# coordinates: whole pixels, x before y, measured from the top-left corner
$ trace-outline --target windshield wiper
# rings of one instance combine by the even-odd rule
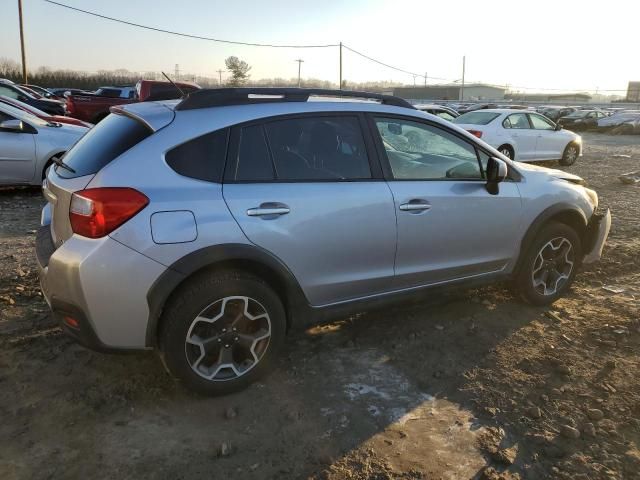
[[[61,159],[57,157],[53,157],[51,160],[54,164],[74,174],[76,173],[76,170],[64,163]]]

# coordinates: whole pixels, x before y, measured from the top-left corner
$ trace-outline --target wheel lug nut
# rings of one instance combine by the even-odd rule
[[[223,327],[222,332],[226,332],[226,328],[224,328]]]
[[[229,348],[229,345],[227,344],[225,344],[225,348]]]
[[[222,341],[222,339],[218,339],[218,343],[221,343]]]

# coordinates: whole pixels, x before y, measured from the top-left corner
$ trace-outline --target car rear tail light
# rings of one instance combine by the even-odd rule
[[[149,199],[143,194],[131,188],[95,188],[77,192],[72,195],[69,216],[73,232],[79,235],[91,238],[99,238],[107,235],[137,214],[149,203]]]
[[[68,114],[74,114],[75,112],[74,106],[70,99],[67,98],[65,102],[66,112]]]
[[[478,138],[481,138],[483,133],[482,131],[476,130],[466,130],[470,133]]]

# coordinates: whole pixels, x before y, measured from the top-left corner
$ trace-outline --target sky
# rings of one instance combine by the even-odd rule
[[[343,44],[378,60],[427,77],[429,84],[461,79],[462,57],[466,57],[466,83],[477,81],[510,86],[515,90],[535,91],[545,89],[593,91],[619,90],[623,94],[629,80],[640,80],[639,34],[640,2],[615,0],[464,0],[444,1],[422,0],[232,0],[108,0],[56,0],[62,3],[140,24],[191,34],[245,42],[281,44]],[[231,45],[174,36],[116,23],[69,10],[38,0],[23,0],[27,63],[31,70],[41,66],[89,71],[123,69],[140,72],[165,70],[173,74],[178,63],[180,71],[202,76],[217,77],[216,69],[224,69],[224,59],[232,54],[250,63],[252,78],[297,77],[298,59],[302,59],[302,77],[339,81],[339,47],[313,49],[267,48]],[[343,79],[355,81],[387,80],[413,84],[414,77],[376,64],[345,49],[343,53]],[[20,55],[17,0],[0,0],[3,22],[0,31],[0,57],[19,61]],[[415,81],[423,84],[425,79],[419,76]]]

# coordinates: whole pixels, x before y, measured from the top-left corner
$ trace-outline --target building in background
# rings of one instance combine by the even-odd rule
[[[628,83],[628,87],[626,101],[629,102],[640,102],[640,81],[631,81]]]
[[[592,96],[586,93],[560,93],[556,94],[540,93],[510,93],[505,96],[505,100],[538,102],[567,102],[588,103],[592,98]]]
[[[421,101],[434,100],[452,100],[456,101],[461,99],[462,87],[460,84],[449,84],[445,85],[435,85],[408,87],[397,87],[393,89],[393,95],[409,100]],[[464,101],[488,101],[503,100],[505,96],[506,88],[492,85],[482,84],[470,84],[464,86]]]

